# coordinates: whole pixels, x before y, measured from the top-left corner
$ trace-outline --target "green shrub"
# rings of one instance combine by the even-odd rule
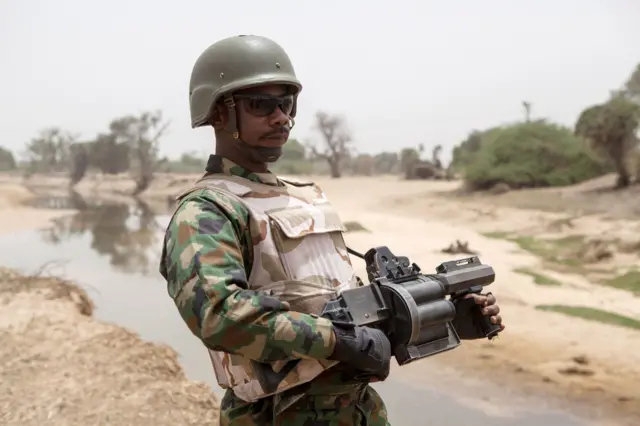
[[[455,172],[462,172],[469,164],[480,149],[481,144],[484,136],[492,130],[491,129],[484,131],[479,131],[475,130],[471,132],[466,139],[457,146],[453,148],[452,157],[450,168]]]
[[[610,167],[590,153],[584,141],[573,135],[570,129],[541,120],[512,125],[493,129],[482,134],[482,138],[474,152],[469,152],[465,158],[464,177],[467,185],[472,189],[488,189],[499,183],[505,183],[514,188],[561,186],[573,184],[599,176],[610,171]]]

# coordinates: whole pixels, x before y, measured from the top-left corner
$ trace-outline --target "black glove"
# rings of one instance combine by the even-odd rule
[[[456,310],[456,315],[452,323],[460,339],[471,340],[479,339],[487,337],[487,333],[493,330],[497,327],[490,322],[490,318],[481,314],[482,307],[476,303],[473,298],[457,298],[452,301]]]
[[[336,360],[353,367],[358,370],[368,373],[376,377],[380,380],[384,380],[388,377],[390,370],[391,348],[390,342],[384,333],[377,329],[361,326],[347,326],[334,324],[334,329],[336,337],[336,342],[334,352],[328,359]]]

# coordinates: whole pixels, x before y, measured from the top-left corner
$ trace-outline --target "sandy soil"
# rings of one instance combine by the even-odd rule
[[[92,317],[93,305],[85,292],[74,284],[52,277],[20,275],[11,270],[0,268],[0,388],[0,425],[38,425],[53,424],[76,425],[181,425],[216,424],[218,400],[208,385],[187,382],[174,349],[142,341],[136,334],[121,327],[99,321]],[[43,210],[14,206],[30,198],[29,192],[15,185],[0,185],[0,234],[44,225],[51,219],[66,213],[62,210]]]
[[[597,308],[640,320],[640,299],[631,292],[595,284],[598,274],[588,271],[556,271],[541,259],[510,241],[486,237],[485,233],[508,231],[520,236],[556,238],[579,235],[589,240],[618,239],[615,245],[608,245],[613,257],[587,265],[595,270],[606,269],[626,271],[640,264],[640,220],[622,217],[619,205],[615,215],[593,213],[595,203],[604,211],[607,203],[583,195],[571,197],[563,208],[558,208],[559,198],[546,198],[555,205],[546,209],[545,198],[537,198],[535,206],[553,212],[507,207],[505,202],[495,203],[496,196],[474,196],[469,200],[443,195],[455,190],[460,184],[453,182],[403,182],[394,177],[376,179],[354,178],[344,182],[326,180],[322,182],[325,192],[340,207],[345,221],[356,221],[372,232],[359,232],[349,235],[348,242],[357,250],[363,252],[375,245],[388,245],[395,254],[408,256],[427,272],[443,261],[467,256],[463,254],[448,254],[441,251],[457,240],[468,243],[470,248],[477,251],[482,261],[494,267],[498,280],[488,288],[497,295],[507,329],[496,342],[468,342],[454,351],[438,356],[438,361],[452,366],[475,370],[473,376],[488,377],[520,390],[551,394],[585,402],[604,418],[623,413],[640,417],[640,331],[537,310],[534,306],[557,304]],[[520,268],[530,268],[562,283],[558,286],[537,285],[531,276],[516,272]],[[420,363],[397,370],[408,377],[420,375]],[[584,214],[578,198],[589,204],[591,215]],[[360,276],[366,275],[360,261]],[[517,195],[522,199],[527,195],[523,192]],[[346,192],[346,187],[359,189]]]
[[[640,263],[639,250],[634,248],[640,238],[640,221],[636,213],[636,188],[625,194],[602,191],[587,185],[559,190],[525,191],[497,195],[465,196],[456,193],[458,182],[407,182],[394,177],[328,179],[321,177],[315,179],[338,207],[345,221],[357,221],[369,231],[349,233],[347,239],[352,248],[362,252],[373,246],[388,245],[396,254],[408,256],[427,272],[441,262],[467,255],[444,253],[440,250],[458,240],[465,242],[496,270],[497,281],[489,288],[497,295],[507,329],[496,342],[466,342],[456,350],[437,357],[437,362],[449,367],[468,371],[470,379],[487,377],[507,387],[586,402],[596,415],[612,419],[618,415],[640,416],[640,331],[538,310],[534,306],[557,304],[598,308],[640,320],[640,302],[632,292],[598,284],[603,275],[621,273]],[[507,231],[513,235],[540,238],[562,238],[568,236],[583,236],[587,241],[607,238],[606,246],[611,255],[578,268],[557,268],[552,256],[532,252],[507,239],[490,237],[489,233]],[[124,197],[134,184],[124,177],[85,180],[75,189],[86,196],[104,195]],[[195,176],[161,175],[145,195],[145,199],[163,202],[183,189]],[[64,178],[48,179],[33,177],[28,184],[33,191],[45,192],[64,187]],[[522,268],[538,271],[562,285],[538,285]],[[414,378],[420,376],[420,363],[396,369],[396,374]],[[571,260],[586,260],[595,244],[586,244],[587,251],[562,253]],[[363,262],[355,261],[360,275],[366,278]],[[593,185],[608,185],[608,177]]]

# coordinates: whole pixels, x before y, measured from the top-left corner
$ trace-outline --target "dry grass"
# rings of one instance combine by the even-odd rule
[[[67,281],[37,276],[23,276],[12,270],[0,269],[0,392],[0,425],[34,425],[53,424],[76,425],[178,425],[215,424],[218,414],[217,399],[208,385],[194,383],[187,380],[177,360],[177,355],[173,349],[143,341],[136,334],[121,327],[98,321],[92,317],[93,304],[84,290]]]
[[[85,290],[74,283],[57,277],[49,277],[43,276],[48,265],[44,264],[39,270],[32,274],[26,275],[22,275],[16,271],[6,268],[0,267],[0,295],[15,295],[19,293],[25,293],[38,294],[42,297],[52,300],[66,300],[72,303],[80,314],[91,317],[95,307],[93,302],[90,298]]]

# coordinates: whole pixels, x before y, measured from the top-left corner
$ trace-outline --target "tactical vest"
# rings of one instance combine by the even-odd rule
[[[346,230],[337,213],[324,194],[315,184],[281,179],[285,186],[277,186],[254,182],[237,176],[218,174],[204,176],[189,190],[181,195],[178,200],[194,190],[205,188],[217,194],[223,194],[243,204],[249,211],[249,225],[253,242],[253,262],[251,271],[247,271],[249,289],[264,293],[290,303],[291,310],[309,314],[319,314],[327,301],[334,299],[342,290],[357,286],[357,279],[348,255],[343,235]],[[249,402],[278,393],[310,381],[338,362],[328,360],[302,359],[298,361],[281,361],[269,363],[259,363],[238,355],[208,349],[218,383],[224,389],[231,388],[237,397]],[[218,204],[232,216],[237,213],[222,202]]]

